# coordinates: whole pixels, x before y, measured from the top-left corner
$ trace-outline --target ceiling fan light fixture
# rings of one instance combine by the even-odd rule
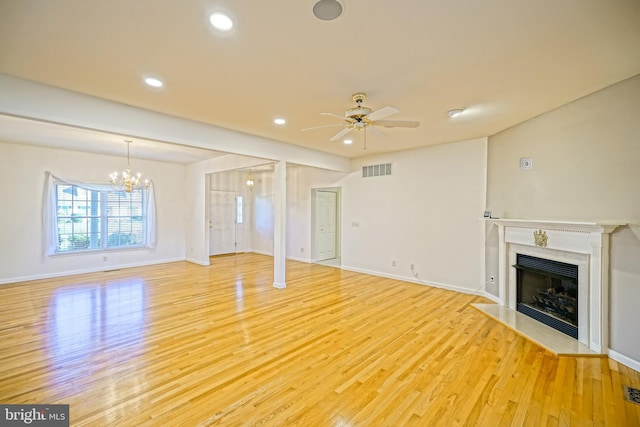
[[[319,0],[313,7],[313,13],[315,17],[321,20],[328,21],[337,19],[341,15],[343,10],[343,6],[339,1],[335,0]]]
[[[345,118],[357,119],[366,116],[372,112],[373,110],[367,107],[359,106],[354,108],[348,109],[345,113]]]

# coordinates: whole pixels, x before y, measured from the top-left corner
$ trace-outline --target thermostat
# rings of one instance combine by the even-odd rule
[[[533,162],[531,158],[521,158],[520,161],[520,168],[523,169],[532,169],[533,166]]]

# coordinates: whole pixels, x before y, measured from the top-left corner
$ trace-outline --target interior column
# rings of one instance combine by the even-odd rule
[[[274,201],[274,281],[273,286],[277,288],[286,288],[286,193],[286,161],[280,161],[275,164],[273,179]]]

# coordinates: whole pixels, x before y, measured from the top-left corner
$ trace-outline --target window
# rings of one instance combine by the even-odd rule
[[[243,224],[243,197],[242,195],[238,195],[236,199],[236,217],[237,215],[236,222],[238,224]]]
[[[152,182],[146,191],[129,193],[114,191],[110,185],[81,182],[57,177],[50,172],[46,172],[43,211],[44,239],[44,253],[50,256],[58,254],[103,250],[117,248],[126,248],[155,247],[157,242],[154,186]]]
[[[107,190],[91,190],[76,185],[66,184],[55,184],[55,195],[57,235],[56,253],[100,249],[142,246],[146,245],[145,238],[146,215],[145,208],[145,191],[138,191],[130,193]]]

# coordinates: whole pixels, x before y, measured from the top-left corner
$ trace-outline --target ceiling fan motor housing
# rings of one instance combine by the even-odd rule
[[[371,113],[373,109],[366,107],[359,106],[354,108],[348,109],[345,113],[345,117],[349,119],[353,119],[357,121],[359,121],[364,117]]]
[[[366,98],[366,94],[364,93],[356,93],[352,95],[352,99],[358,104],[362,103]]]
[[[352,99],[356,102],[357,106],[353,108],[349,109],[345,112],[345,118],[353,120],[357,123],[363,121],[361,120],[373,111],[373,110],[367,107],[363,107],[362,103],[366,98],[366,93],[356,93],[352,95]]]

